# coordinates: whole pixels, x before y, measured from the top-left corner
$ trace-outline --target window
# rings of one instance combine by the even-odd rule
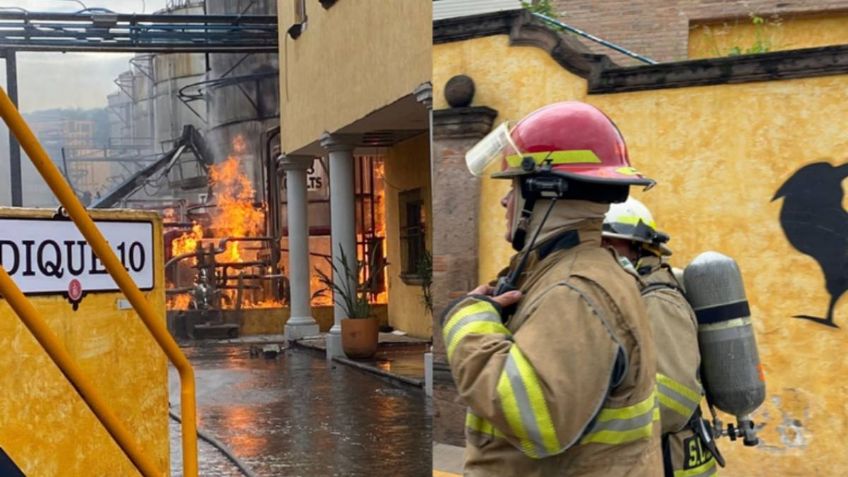
[[[425,242],[425,211],[421,188],[400,192],[399,197],[399,214],[401,250],[401,277],[407,284],[420,284],[424,278],[422,268],[426,253]]]

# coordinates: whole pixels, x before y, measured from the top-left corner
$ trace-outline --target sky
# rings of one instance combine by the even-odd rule
[[[118,88],[113,82],[118,74],[128,69],[128,62],[132,55],[123,53],[18,53],[19,104],[22,111],[27,112],[56,108],[79,108],[86,109],[106,106],[106,96]],[[164,7],[167,0],[80,0],[89,8],[100,7],[123,13],[151,13]],[[0,0],[0,8],[21,8],[31,11],[76,12],[83,8],[80,4],[71,0]],[[5,88],[5,63],[0,59],[0,82]]]
[[[106,96],[117,89],[114,80],[118,74],[129,68],[128,62],[132,55],[113,53],[18,53],[19,104],[24,113],[53,108],[88,108],[106,107]],[[55,201],[28,160],[22,160],[25,205],[48,206]],[[165,7],[166,0],[81,0],[88,8],[101,7],[124,13],[151,13]],[[0,9],[17,7],[32,11],[74,12],[83,8],[79,3],[63,0],[0,0]],[[8,129],[0,121],[0,205],[10,205],[10,189],[6,180],[8,176]],[[0,85],[5,86],[5,63],[0,59]]]

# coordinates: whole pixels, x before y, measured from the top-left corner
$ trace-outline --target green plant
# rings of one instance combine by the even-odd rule
[[[430,252],[425,249],[417,266],[418,270],[418,274],[421,278],[422,297],[422,301],[427,311],[431,314],[433,313],[433,299],[431,290],[432,280],[432,256]]]
[[[771,48],[771,41],[765,37],[764,31],[765,19],[752,13],[749,16],[754,27],[754,34],[755,40],[751,47],[743,50],[741,47],[737,46],[732,47],[728,52],[728,56],[737,56],[745,54],[757,54],[769,52]]]
[[[554,5],[552,4],[552,0],[531,0],[529,1],[522,1],[521,4],[523,8],[533,13],[537,13],[552,18],[558,18],[558,13],[554,11]]]
[[[335,303],[339,305],[348,317],[352,319],[369,318],[371,314],[371,306],[369,298],[371,280],[363,280],[362,277],[366,275],[366,268],[369,276],[373,278],[375,269],[381,269],[384,264],[377,263],[383,258],[377,256],[376,249],[372,250],[367,260],[357,261],[355,267],[351,267],[344,249],[340,243],[339,248],[340,253],[338,263],[331,258],[325,258],[332,270],[334,276],[327,275],[324,271],[316,267],[315,271],[321,283],[328,289],[333,291]],[[333,282],[333,276],[343,277],[340,284]]]

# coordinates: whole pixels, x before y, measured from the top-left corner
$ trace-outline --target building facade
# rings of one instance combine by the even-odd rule
[[[305,202],[305,187],[292,185],[304,183],[306,172],[322,157],[329,171],[330,255],[339,264],[343,250],[350,264],[371,254],[366,236],[385,244],[388,325],[416,337],[430,338],[432,322],[424,299],[427,280],[423,265],[431,249],[432,217],[430,178],[429,120],[431,61],[432,3],[424,1],[354,0],[332,1],[304,0],[278,3],[280,27],[280,87],[281,159],[279,164],[286,174],[288,202],[287,223],[292,295],[292,315],[285,332],[292,339],[317,331],[309,304],[309,278],[314,264],[304,259],[314,247],[315,240],[309,238],[309,216]],[[381,165],[384,200],[369,212],[357,211],[358,167],[363,157],[372,157]],[[337,304],[328,339],[328,356],[340,354],[340,322],[346,316]],[[369,215],[385,213],[384,229],[369,232],[365,226]]]

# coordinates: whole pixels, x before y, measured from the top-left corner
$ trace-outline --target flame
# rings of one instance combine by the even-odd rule
[[[383,243],[382,252],[384,263],[387,259],[386,232],[385,207],[385,163],[382,158],[378,158],[374,163],[374,174],[375,180],[373,185],[375,206],[375,236],[384,239]],[[388,303],[388,286],[386,286],[384,291],[380,292],[374,299],[374,303],[380,304],[384,304]],[[386,267],[382,267],[381,272],[383,275],[383,282],[388,285],[388,277]]]
[[[321,282],[317,274],[312,274],[310,281],[310,289],[312,293],[311,306],[332,306],[334,305],[332,292]],[[320,290],[324,290],[322,294],[315,296],[314,294]]]
[[[381,237],[385,237],[385,162],[381,159],[374,162],[374,172],[375,180],[374,189],[375,195],[374,199],[375,203],[375,235]]]
[[[236,154],[243,154],[246,150],[246,142],[242,134],[237,134],[233,139],[231,144],[233,152]]]
[[[209,181],[216,206],[207,208],[208,219],[201,223],[193,223],[192,229],[182,234],[171,242],[172,256],[194,252],[206,242],[214,243],[216,247],[222,238],[258,237],[265,234],[265,216],[268,206],[256,207],[256,191],[243,166],[243,157],[248,148],[245,138],[240,135],[232,139],[231,152],[225,161],[209,168]],[[382,240],[382,255],[386,258],[385,181],[385,165],[382,158],[376,157],[372,159],[375,180],[372,186],[374,205],[374,230],[368,232],[368,238]],[[252,308],[277,308],[283,306],[282,302],[271,299],[270,287],[273,282],[269,280],[246,279],[245,285],[257,283],[261,284],[263,289],[247,288],[242,290],[240,307],[245,309]],[[257,256],[258,242],[231,241],[226,244],[224,251],[214,258],[218,264],[231,264],[258,261],[261,257]],[[186,293],[168,297],[168,310],[187,310],[192,299],[190,294]],[[238,292],[234,289],[223,289],[220,304],[223,309],[235,309]],[[235,270],[244,270],[246,275],[265,274],[272,271],[250,265],[229,268],[228,274],[232,275]],[[311,300],[312,306],[333,306],[333,295],[329,290]],[[310,286],[313,293],[326,288],[315,273],[310,276]],[[167,209],[162,213],[169,221],[178,222],[179,210]],[[383,291],[374,298],[373,303],[387,303],[389,292]],[[220,280],[221,268],[217,268],[215,279]],[[384,283],[388,283],[387,272],[383,267]],[[231,286],[237,282],[231,279],[227,284]],[[195,264],[194,258],[186,261]],[[358,240],[366,238],[359,235]]]
[[[177,213],[175,209],[171,207],[168,207],[162,210],[162,218],[164,223],[172,222],[176,222],[178,218]]]
[[[192,227],[192,230],[183,234],[179,237],[173,240],[171,244],[171,251],[173,256],[189,253],[196,251],[198,245],[201,241],[203,237],[203,227],[199,224],[195,223]],[[194,258],[190,259],[191,263],[194,263]]]
[[[167,299],[167,309],[172,310],[187,310],[191,301],[190,295],[186,293],[176,295],[172,296]]]
[[[223,237],[238,237],[257,236],[261,234],[264,227],[264,210],[253,206],[255,191],[250,179],[242,172],[240,157],[231,155],[223,163],[213,166],[210,170],[210,182],[216,198],[217,206],[212,217],[212,227],[217,235]],[[224,262],[245,262],[239,242],[229,242],[226,246],[226,250],[222,254]],[[244,147],[242,136],[237,136],[233,144],[233,150],[238,151]]]

